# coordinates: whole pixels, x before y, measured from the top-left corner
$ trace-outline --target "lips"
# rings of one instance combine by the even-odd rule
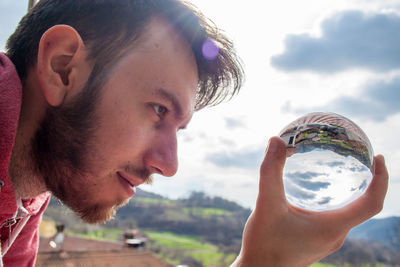
[[[135,187],[139,186],[140,184],[144,183],[144,180],[140,178],[134,177],[125,173],[123,173],[117,172],[117,175],[120,181],[129,197],[133,196],[136,190],[135,191]]]
[[[140,178],[136,177],[130,175],[125,173],[117,172],[117,173],[121,178],[125,180],[133,187],[139,186],[140,185],[144,183],[144,180]]]

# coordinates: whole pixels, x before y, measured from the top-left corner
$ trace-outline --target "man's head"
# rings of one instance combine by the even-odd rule
[[[26,79],[27,71],[36,64],[39,43],[42,35],[54,25],[63,24],[71,26],[78,32],[89,51],[88,58],[95,64],[89,81],[99,86],[106,78],[113,65],[134,45],[152,17],[156,15],[163,17],[188,41],[195,56],[199,72],[199,85],[196,104],[196,111],[208,105],[217,104],[228,96],[234,94],[241,87],[242,79],[242,71],[233,49],[232,43],[212,24],[198,11],[188,4],[178,0],[82,0],[78,1],[68,0],[41,0],[21,21],[17,29],[7,42],[7,54],[16,66],[18,72],[22,80]],[[204,50],[207,46],[208,41],[213,41],[220,52],[214,57],[210,58],[204,55]]]
[[[110,218],[118,207],[133,195],[133,187],[148,181],[151,174],[156,173],[170,177],[177,171],[176,142],[176,132],[189,122],[194,111],[218,102],[238,89],[242,80],[242,72],[228,41],[189,8],[180,2],[171,0],[82,0],[78,1],[42,0],[24,19],[8,43],[8,54],[16,66],[24,85],[24,96],[20,124],[34,125],[32,112],[44,105],[42,116],[37,116],[38,123],[25,146],[18,145],[18,134],[10,168],[13,181],[21,180],[18,176],[37,176],[45,182],[47,188],[88,222],[101,222]],[[211,56],[205,51],[211,40],[211,47]]]

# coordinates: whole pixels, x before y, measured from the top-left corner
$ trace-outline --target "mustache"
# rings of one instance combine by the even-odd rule
[[[127,173],[133,176],[135,176],[141,178],[144,182],[144,184],[148,184],[150,185],[153,183],[154,177],[150,171],[146,168],[142,168],[131,165],[127,165],[123,167],[123,170]]]

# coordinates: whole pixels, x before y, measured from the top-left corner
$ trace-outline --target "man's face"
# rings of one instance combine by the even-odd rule
[[[162,19],[154,19],[150,24],[142,40],[119,61],[102,88],[97,101],[88,112],[82,112],[82,120],[77,121],[69,118],[62,106],[56,112],[48,111],[41,128],[34,140],[34,144],[44,139],[48,142],[47,146],[51,148],[51,153],[41,151],[40,145],[36,144],[36,163],[41,171],[48,188],[62,201],[73,209],[87,222],[96,223],[110,219],[118,206],[126,202],[134,193],[134,187],[148,181],[151,174],[156,173],[166,176],[175,175],[178,166],[176,133],[190,121],[193,113],[198,79],[196,62],[189,45],[185,40]],[[77,104],[71,104],[68,113],[79,112],[77,105],[83,106],[92,99],[74,99]],[[87,130],[76,133],[82,122],[89,124]],[[64,160],[53,156],[67,154]],[[66,119],[59,120],[61,112]],[[92,91],[100,88],[87,88]],[[46,164],[45,168],[40,166]]]

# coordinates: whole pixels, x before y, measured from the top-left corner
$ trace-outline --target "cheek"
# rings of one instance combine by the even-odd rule
[[[146,148],[147,141],[151,135],[150,131],[151,127],[150,121],[146,119],[147,117],[146,109],[138,103],[129,103],[129,100],[137,98],[117,91],[114,95],[105,95],[99,109],[99,126],[96,132],[95,145],[102,157],[113,166],[107,166],[110,168],[116,168],[120,165],[129,161],[137,161],[141,154]],[[121,98],[122,95],[126,96]]]
[[[100,156],[112,165],[108,168],[116,168],[120,165],[128,161],[137,162],[141,154],[143,154],[146,148],[147,141],[150,135],[144,128],[139,126],[125,123],[113,123],[113,124],[103,127],[98,131],[95,142],[96,149],[99,156]]]

